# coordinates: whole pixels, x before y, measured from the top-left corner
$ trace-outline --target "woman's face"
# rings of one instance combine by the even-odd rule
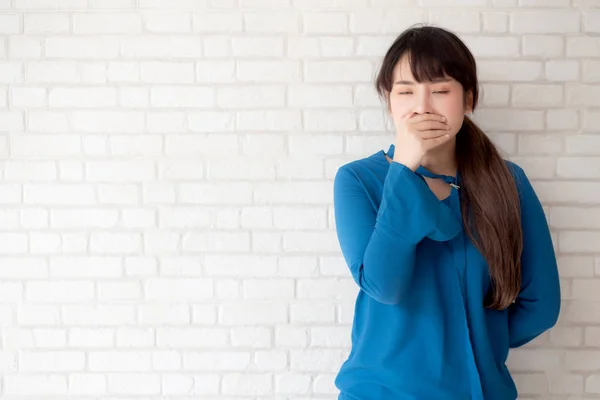
[[[471,111],[470,105],[465,105],[462,85],[454,79],[449,77],[437,81],[417,83],[411,72],[407,56],[403,56],[395,67],[394,72],[393,86],[389,99],[390,112],[393,119],[396,120],[417,114],[432,113],[442,115],[447,118],[447,122],[451,128],[450,135],[455,135],[462,126],[465,114]]]

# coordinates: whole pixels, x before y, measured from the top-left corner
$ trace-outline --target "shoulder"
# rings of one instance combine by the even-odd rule
[[[530,202],[530,198],[535,198],[537,203],[537,195],[525,171],[521,166],[514,162],[509,160],[504,159],[505,162],[508,168],[511,172],[514,179],[521,202]]]
[[[356,181],[360,182],[379,178],[383,173],[384,177],[388,166],[388,162],[385,158],[385,153],[381,150],[377,152],[365,157],[347,162],[339,167],[335,175],[335,182]]]

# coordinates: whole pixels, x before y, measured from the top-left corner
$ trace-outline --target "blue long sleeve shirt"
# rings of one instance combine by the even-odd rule
[[[334,182],[334,215],[339,243],[352,277],[360,289],[357,295],[351,337],[352,347],[334,382],[340,391],[339,400],[513,400],[517,398],[516,386],[505,364],[510,348],[522,346],[553,326],[557,322],[561,299],[556,258],[544,211],[524,171],[515,163],[505,160],[516,181],[519,193],[524,247],[521,260],[522,285],[519,296],[509,308],[501,311],[484,308],[484,298],[491,284],[487,263],[463,229],[458,188],[453,188],[449,197],[440,201],[421,176],[441,178],[460,187],[460,178],[434,174],[420,166],[415,172],[397,162],[388,162],[382,149],[371,156],[345,164],[337,171]],[[393,159],[393,143],[386,154]]]

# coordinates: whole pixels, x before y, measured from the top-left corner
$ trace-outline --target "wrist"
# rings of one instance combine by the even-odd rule
[[[411,161],[404,159],[401,157],[395,157],[395,155],[392,161],[401,164],[405,166],[414,172],[415,171],[416,171],[419,165],[419,163],[417,162]]]

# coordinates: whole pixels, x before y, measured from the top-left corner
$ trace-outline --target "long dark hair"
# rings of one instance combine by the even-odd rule
[[[517,298],[521,283],[521,254],[523,249],[519,196],[515,181],[506,163],[490,139],[470,118],[465,115],[463,124],[456,137],[456,156],[459,173],[461,177],[460,199],[463,224],[466,232],[487,262],[492,283],[484,301],[484,306],[496,310],[506,309]],[[385,55],[375,83],[377,92],[384,98],[389,106],[389,94],[392,88],[394,67],[405,54],[416,82],[428,81],[445,76],[452,77],[463,86],[465,106],[468,92],[472,93],[472,109],[476,108],[478,97],[478,85],[475,59],[465,44],[454,34],[442,28],[431,26],[414,26],[400,33]]]

